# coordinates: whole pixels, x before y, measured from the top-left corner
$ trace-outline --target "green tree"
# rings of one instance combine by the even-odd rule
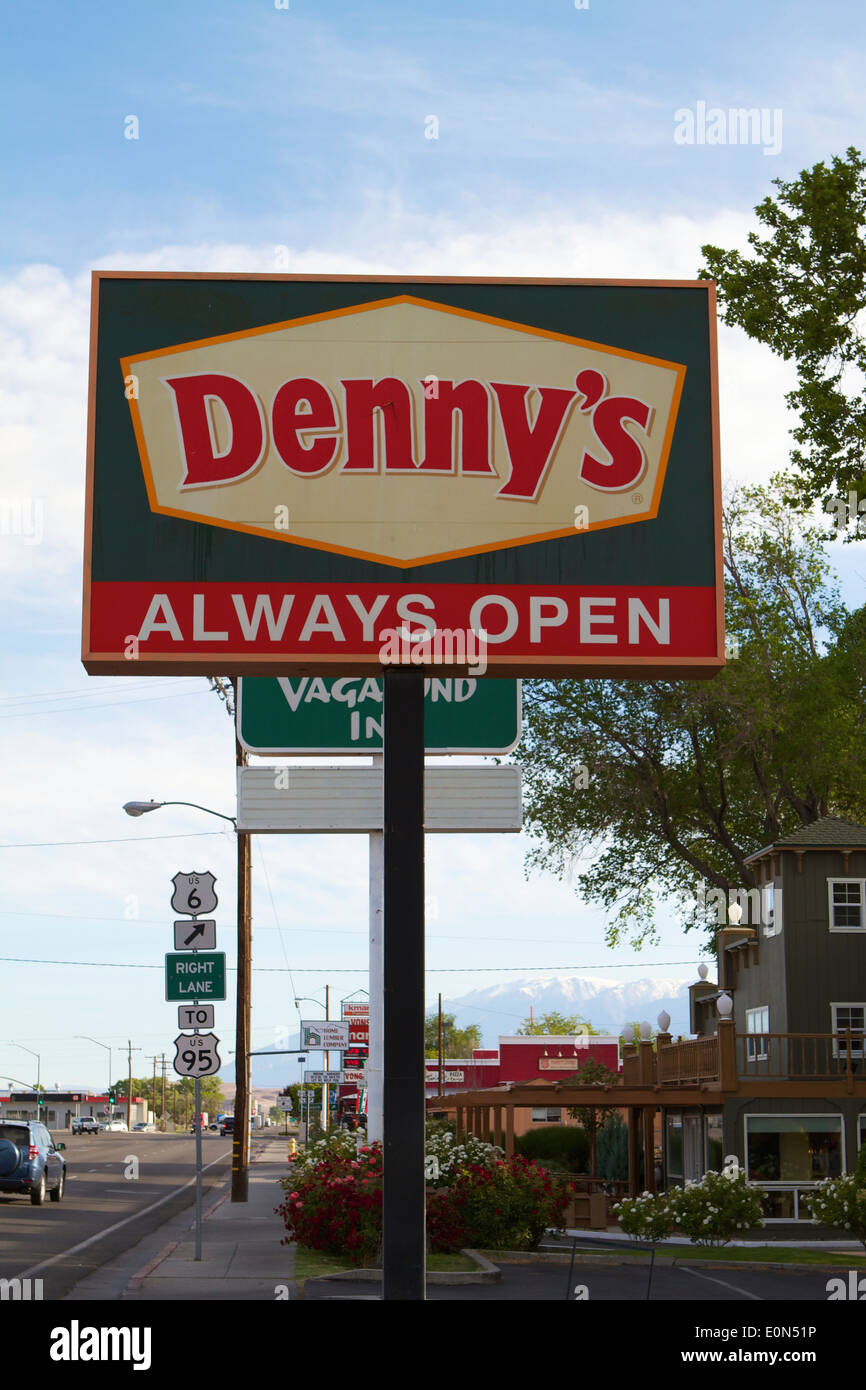
[[[758,221],[769,234],[763,240],[755,230],[748,234],[749,255],[707,244],[701,248],[706,263],[699,275],[717,281],[723,321],[740,327],[785,360],[794,361],[799,383],[786,399],[800,417],[794,435],[792,490],[807,504],[845,496],[853,486],[860,498],[866,495],[866,345],[863,318],[866,297],[866,163],[855,148],[849,147],[845,155],[803,171],[794,181],[773,180],[779,195],[766,197],[755,209]],[[866,524],[848,530],[847,539],[866,535]]]
[[[591,1103],[569,1108],[569,1115],[578,1121],[589,1139],[590,1176],[597,1177],[597,1144],[599,1131],[619,1111],[617,1106],[601,1104],[596,1105]],[[583,1086],[609,1087],[619,1084],[618,1074],[590,1057],[579,1070],[567,1079],[572,1083]]]
[[[847,613],[830,582],[822,532],[772,487],[733,492],[725,509],[723,536],[727,628],[733,656],[724,670],[707,682],[537,681],[524,683],[524,736],[516,755],[524,770],[526,825],[535,842],[527,862],[573,880],[583,897],[609,909],[608,944],[628,938],[635,947],[655,938],[654,909],[658,895],[680,897],[684,927],[708,926],[711,937],[719,924],[707,891],[755,887],[755,876],[745,858],[780,835],[829,813],[857,821],[866,817],[866,748],[862,720],[866,667],[863,649],[866,612]]]
[[[481,1026],[475,1023],[461,1029],[456,1027],[454,1014],[443,1013],[442,1018],[443,1048],[443,1056],[449,1059],[470,1057],[473,1050],[481,1046]],[[438,1011],[425,1016],[425,1057],[430,1058],[437,1058],[439,1054],[439,1018]]]
[[[567,1035],[598,1035],[598,1030],[594,1029],[590,1023],[577,1015],[566,1016],[556,1011],[549,1011],[536,1018],[525,1018],[516,1032],[518,1036]]]

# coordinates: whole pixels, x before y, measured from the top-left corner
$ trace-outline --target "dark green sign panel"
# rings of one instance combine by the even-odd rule
[[[182,954],[166,953],[165,960],[166,1001],[182,1003],[222,1001],[226,999],[226,981],[225,952],[187,952]]]
[[[237,701],[238,739],[249,752],[262,755],[370,753],[383,749],[383,696],[381,680],[370,677],[327,679],[312,677],[289,678],[242,678]],[[433,676],[425,681],[425,742],[428,753],[507,753],[516,746],[521,730],[520,689],[518,681]]]

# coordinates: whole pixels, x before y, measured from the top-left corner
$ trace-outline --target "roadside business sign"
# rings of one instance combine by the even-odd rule
[[[237,728],[240,744],[253,754],[345,754],[381,751],[383,744],[383,681],[370,677],[341,677],[337,679],[306,677],[241,678],[237,696]],[[428,754],[508,753],[516,746],[521,734],[520,682],[515,680],[435,677],[425,680],[425,743]]]
[[[343,1050],[349,1047],[349,1028],[346,1022],[338,1020],[301,1021],[301,1048],[305,1050]]]
[[[186,952],[182,954],[166,953],[165,960],[166,1001],[170,1002],[189,1003],[224,1001],[226,996],[225,952],[195,953]]]
[[[92,313],[83,662],[95,674],[370,675],[398,663],[428,668],[424,674],[668,677],[710,675],[724,664],[714,287],[711,282],[386,279],[95,272]]]

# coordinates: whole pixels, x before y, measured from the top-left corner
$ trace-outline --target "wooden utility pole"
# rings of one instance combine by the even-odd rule
[[[442,996],[440,992],[438,999],[438,1057],[439,1089],[438,1093],[440,1098],[444,1095],[444,1089],[443,1080],[444,1076],[443,1065],[443,1026],[442,1003]]]
[[[128,1091],[127,1122],[128,1130],[132,1131],[132,1051],[142,1050],[139,1048],[133,1048],[130,1039],[128,1042]]]

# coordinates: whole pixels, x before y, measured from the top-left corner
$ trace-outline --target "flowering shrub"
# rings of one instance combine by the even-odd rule
[[[849,1232],[866,1247],[866,1186],[860,1183],[856,1174],[826,1179],[818,1183],[816,1188],[808,1194],[808,1203],[814,1222]]]
[[[453,1132],[447,1126],[434,1123],[428,1126],[425,1144],[425,1175],[428,1187],[439,1188],[450,1186],[460,1169],[474,1166],[478,1167],[491,1168],[504,1157],[502,1149],[470,1136],[458,1143]]]
[[[428,1211],[427,1227],[433,1251],[453,1252],[468,1245],[489,1248],[534,1249],[548,1227],[562,1228],[572,1184],[553,1178],[548,1171],[519,1156],[505,1163],[498,1148],[473,1138],[458,1144],[450,1130],[436,1125],[427,1138]],[[280,1180],[286,1197],[278,1209],[287,1231],[282,1243],[293,1241],[316,1250],[345,1256],[353,1264],[369,1263],[377,1255],[381,1238],[382,1210],[382,1145],[356,1144],[356,1136],[339,1130],[309,1145],[307,1151],[291,1157],[289,1175]]]
[[[625,1198],[612,1207],[622,1231],[634,1239],[654,1243],[667,1237],[671,1234],[674,1224],[674,1219],[664,1195],[655,1196],[645,1191],[641,1196],[634,1198]]]
[[[450,1253],[469,1246],[490,1249],[535,1250],[547,1228],[563,1229],[566,1209],[572,1192],[572,1184],[566,1180],[554,1179],[549,1171],[516,1154],[510,1161],[494,1160],[492,1165],[475,1163],[453,1169],[450,1187],[446,1190],[434,1190],[428,1194],[427,1230],[432,1250]]]
[[[344,1255],[353,1264],[360,1265],[372,1259],[378,1251],[381,1233],[382,1175],[382,1146],[378,1144],[356,1146],[353,1137],[350,1150],[336,1134],[313,1146],[308,1154],[290,1157],[290,1175],[280,1180],[287,1197],[277,1210],[283,1218],[287,1233],[282,1243],[293,1241],[323,1252]]]
[[[687,1182],[683,1188],[673,1188],[666,1196],[673,1222],[673,1232],[687,1234],[694,1244],[716,1246],[727,1244],[735,1234],[763,1224],[762,1213],[763,1192],[759,1188],[747,1186],[744,1173],[728,1174],[708,1171],[700,1182]]]

